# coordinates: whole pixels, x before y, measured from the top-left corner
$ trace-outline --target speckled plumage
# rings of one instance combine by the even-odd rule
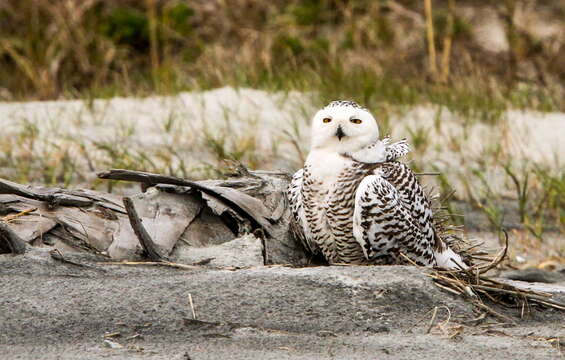
[[[378,127],[372,115],[365,109],[355,103],[339,101],[331,103],[317,113],[313,120],[312,148],[303,168],[294,174],[289,189],[289,199],[296,226],[302,231],[300,235],[306,247],[313,253],[321,253],[330,263],[379,264],[394,264],[403,262],[400,252],[418,264],[428,266],[456,267],[455,261],[463,266],[461,258],[445,245],[435,232],[430,204],[412,171],[405,165],[395,160],[408,152],[409,148],[405,140],[391,144],[388,138],[379,141]]]

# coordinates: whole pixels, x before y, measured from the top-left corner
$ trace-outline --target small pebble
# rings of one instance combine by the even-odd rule
[[[114,349],[119,349],[124,347],[120,344],[116,342],[107,339],[105,340],[104,341],[104,345],[109,348]]]

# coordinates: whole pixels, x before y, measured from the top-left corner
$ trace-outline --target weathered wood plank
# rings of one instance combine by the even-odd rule
[[[167,260],[163,250],[159,248],[157,244],[153,240],[143,225],[142,219],[138,215],[133,202],[131,198],[128,197],[124,197],[123,200],[126,211],[130,220],[130,223],[140,243],[145,251],[147,255],[148,259],[155,261]]]
[[[16,254],[21,254],[25,253],[27,246],[25,242],[5,223],[2,221],[0,221],[0,250],[3,252],[8,252]]]

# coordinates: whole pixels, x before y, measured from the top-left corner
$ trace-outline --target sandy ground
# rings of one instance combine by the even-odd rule
[[[440,290],[418,269],[411,267],[320,267],[299,269],[268,267],[234,271],[204,269],[191,271],[165,268],[111,266],[92,263],[93,268],[83,268],[55,262],[44,253],[34,253],[24,256],[0,255],[0,359],[249,359],[426,359],[449,358],[482,359],[549,359],[561,357],[556,338],[565,336],[565,313],[551,310],[534,311],[519,319],[519,311],[506,312],[516,318],[517,326],[495,324],[491,319],[474,326],[470,319],[476,317],[469,303]],[[431,310],[438,306],[438,312],[430,331]],[[561,287],[557,298],[565,299],[565,287]],[[189,294],[193,303],[190,307]]]

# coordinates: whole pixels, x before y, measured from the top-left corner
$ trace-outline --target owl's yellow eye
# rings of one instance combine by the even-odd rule
[[[362,120],[354,118],[354,119],[349,120],[354,124],[361,124],[362,122]]]
[[[323,121],[323,123],[328,123],[332,121],[332,119],[330,118],[324,118]]]

